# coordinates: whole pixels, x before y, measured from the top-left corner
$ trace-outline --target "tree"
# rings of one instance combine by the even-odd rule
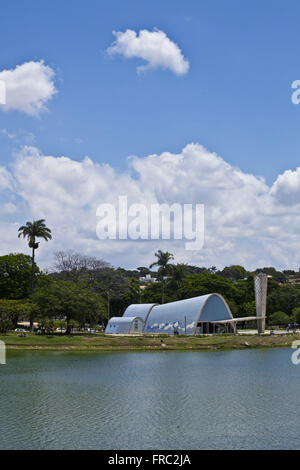
[[[11,299],[23,299],[29,297],[30,293],[31,260],[30,256],[22,254],[8,254],[0,257],[0,298]],[[38,267],[34,264],[34,269],[35,275],[39,273]]]
[[[0,298],[11,299],[25,299],[29,298],[30,294],[31,266],[31,257],[22,253],[12,254],[0,256]],[[49,275],[40,271],[35,262],[34,267],[35,284],[38,286],[47,285],[51,280]]]
[[[254,301],[250,302],[246,302],[244,305],[245,316],[256,316],[256,302]]]
[[[208,269],[210,273],[215,274],[217,273],[217,267],[216,266],[212,266],[209,268]]]
[[[160,283],[156,282],[151,283],[147,284],[143,290],[142,295],[143,303],[155,303],[159,304],[161,301],[161,295],[162,295]],[[172,289],[169,282],[166,286],[166,288],[164,294],[164,300],[167,304],[167,302],[171,302],[177,300],[176,296],[177,292]]]
[[[38,238],[42,238],[46,241],[52,238],[51,231],[45,224],[45,219],[39,219],[32,222],[27,221],[25,226],[21,226],[18,230],[19,233],[18,236],[19,237],[23,236],[23,238],[27,238],[29,247],[32,249],[32,255],[31,260],[32,264],[31,269],[31,296],[34,292],[34,270],[35,254],[35,250],[38,249],[39,243],[35,240]],[[33,319],[31,316],[30,321],[30,326],[33,330]]]
[[[163,252],[159,249],[158,251],[155,255],[157,259],[158,260],[154,262],[149,266],[150,270],[153,266],[157,266],[159,267],[158,272],[160,279],[161,277],[162,285],[162,305],[164,302],[164,288],[165,276],[167,275],[168,271],[168,266],[171,260],[175,259],[174,258],[173,254],[172,254],[168,252]]]
[[[51,319],[59,318],[66,320],[67,325],[66,334],[70,334],[72,325],[72,320],[84,324],[87,319],[92,323],[97,320],[103,320],[106,315],[105,305],[102,298],[90,290],[71,281],[59,280],[54,282],[50,286],[37,289],[34,294],[34,303],[38,306],[41,317]]]
[[[5,333],[11,329],[13,325],[8,313],[4,311],[0,310],[0,333]]]
[[[134,303],[137,304],[137,303],[141,303],[141,299],[143,294],[143,290],[140,286],[140,284],[138,280],[134,278],[130,278],[129,283],[128,289],[124,296],[124,300],[126,301],[127,306]]]
[[[177,296],[178,299],[184,299],[203,295],[211,293],[218,293],[226,297],[226,300],[235,300],[237,293],[236,289],[232,282],[218,275],[214,274],[195,274],[189,276],[182,281],[182,285],[178,291]]]
[[[18,324],[20,317],[24,317],[28,318],[31,312],[32,306],[30,303],[22,300],[12,300],[0,299],[0,320],[2,323],[2,330],[5,329],[5,324],[7,328],[16,328]]]
[[[149,269],[149,268],[142,266],[141,267],[137,267],[137,271],[138,270],[141,277],[145,277],[147,274],[151,274],[150,270]]]
[[[122,314],[128,305],[128,297],[132,295],[131,289],[132,279],[136,275],[138,278],[138,271],[127,271],[121,268],[116,269],[112,267],[104,260],[91,257],[70,250],[68,251],[55,252],[55,261],[54,268],[56,271],[51,274],[52,279],[57,280],[68,280],[85,287],[91,291],[102,297],[102,301],[106,303],[106,310],[108,310],[108,301],[110,306],[110,311],[113,316],[117,316]]]
[[[300,324],[300,307],[296,307],[298,308],[293,309],[293,319],[296,323]]]
[[[188,264],[179,263],[177,264],[172,264],[168,265],[168,271],[171,277],[171,279],[169,283],[170,287],[176,291],[181,285],[183,280],[186,276],[188,272]]]
[[[241,280],[246,278],[247,276],[247,272],[244,267],[243,267],[239,265],[232,265],[224,268],[219,274],[223,277],[235,280]]]
[[[285,283],[286,282],[286,278],[285,274],[279,271],[278,271],[273,267],[266,267],[262,268],[258,268],[256,271],[256,273],[262,272],[266,274],[271,275],[274,280],[281,283]]]
[[[92,291],[100,295],[104,299],[106,303],[110,302],[110,309],[111,315],[115,316],[122,315],[127,305],[126,298],[130,293],[130,279],[122,273],[119,269],[115,269],[111,267],[105,267],[105,268],[89,272],[89,281],[87,285]]]
[[[212,272],[211,268],[202,267],[191,265],[187,265],[187,274],[199,274],[208,273],[212,273]]]
[[[109,263],[103,260],[81,254],[72,250],[66,251],[58,251],[54,253],[55,260],[53,268],[57,272],[53,275],[54,279],[56,277],[60,279],[71,280],[75,282],[81,282],[85,280],[90,277],[92,272],[109,266]],[[58,271],[59,275],[56,275]]]
[[[53,334],[54,330],[55,324],[54,320],[49,318],[43,317],[42,317],[39,322],[39,328],[42,332],[42,334],[46,334],[50,335]]]
[[[281,311],[277,311],[279,312],[273,312],[275,313],[271,314],[268,320],[268,323],[271,325],[282,325],[286,326],[290,321],[290,317],[285,313]]]
[[[269,294],[267,299],[268,311],[271,313],[279,311],[285,311],[288,315],[292,315],[292,313],[295,308],[300,306],[300,289],[287,284],[281,286],[279,285],[275,290],[269,291],[269,284],[272,285],[268,281],[268,290]]]

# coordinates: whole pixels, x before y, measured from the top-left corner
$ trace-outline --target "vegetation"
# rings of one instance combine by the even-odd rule
[[[288,325],[290,321],[290,317],[285,313],[281,311],[279,311],[271,314],[269,317],[268,323],[271,325],[286,326]]]
[[[28,242],[28,246],[32,249],[31,264],[31,296],[34,292],[34,285],[35,263],[35,250],[38,249],[39,243],[36,238],[42,238],[46,241],[52,238],[51,234],[51,230],[45,225],[45,219],[39,219],[32,222],[27,222],[25,226],[21,226],[18,230],[19,233],[18,236],[19,237],[23,236],[23,238],[27,238]],[[31,330],[33,327],[33,318],[34,317],[30,316],[30,324]]]
[[[27,334],[26,337],[19,337],[15,332],[4,335],[0,335],[0,340],[4,341],[8,350],[15,349],[29,350],[94,351],[100,352],[113,351],[169,351],[173,350],[192,351],[206,351],[238,349],[278,347],[289,347],[293,341],[300,339],[300,334],[278,335],[266,335],[262,336],[254,335],[226,335],[204,336],[171,336],[167,335],[121,336],[115,336],[100,334],[76,334],[69,336],[64,335],[60,333],[43,335],[38,335],[31,333]]]
[[[23,254],[8,254],[10,255],[0,256],[0,292],[1,298],[10,299],[21,299],[28,298],[30,294],[31,270],[31,257]],[[35,263],[34,268],[34,274],[39,275],[39,270]]]
[[[174,258],[173,254],[172,254],[168,252],[163,252],[159,249],[158,251],[155,255],[157,259],[156,261],[152,263],[149,267],[150,269],[154,266],[158,266],[159,267],[158,272],[159,279],[161,280],[162,291],[162,295],[161,302],[163,305],[164,301],[164,292],[165,280],[167,276],[168,272],[168,268],[171,260],[175,259]]]
[[[19,319],[23,317],[30,317],[33,306],[28,301],[18,300],[12,300],[0,299],[0,331],[5,332],[12,328],[17,328]]]
[[[66,323],[66,334],[70,334],[72,327],[72,321],[76,320],[84,327],[87,320],[92,327],[94,323],[98,323],[101,319],[105,311],[105,307],[99,296],[89,289],[70,281],[60,280],[52,283],[50,286],[39,289],[34,296],[34,303],[37,307],[38,311],[42,318],[53,321],[56,318],[65,319]]]
[[[22,236],[28,239],[28,244],[32,251],[32,257],[18,252],[0,256],[0,332],[4,333],[17,327],[21,320],[29,320],[31,327],[36,320],[43,334],[51,334],[57,322],[64,323],[65,333],[69,335],[74,325],[82,329],[106,324],[109,316],[121,316],[128,305],[132,303],[157,303],[175,301],[214,292],[223,294],[235,317],[254,316],[256,311],[254,295],[253,278],[256,272],[262,271],[268,274],[267,322],[269,326],[285,326],[294,322],[300,324],[300,273],[291,270],[279,271],[272,267],[264,267],[250,273],[240,265],[227,266],[221,271],[214,266],[202,267],[173,262],[174,258],[173,254],[159,250],[155,253],[156,259],[149,267],[140,266],[134,270],[113,267],[104,260],[71,251],[60,251],[55,253],[53,266],[51,274],[40,271],[35,261],[35,251],[38,247],[37,239],[42,238],[47,241],[51,239],[51,231],[41,219],[20,227],[18,236]],[[139,279],[148,274],[157,278],[156,282],[143,282]],[[159,267],[157,272],[152,271],[152,267]]]
[[[231,266],[225,267],[220,273],[221,276],[229,279],[236,280],[241,280],[246,278],[247,276],[247,272],[244,267],[237,265],[233,265]]]
[[[300,307],[297,307],[293,309],[292,315],[294,322],[297,322],[295,323],[300,324]]]

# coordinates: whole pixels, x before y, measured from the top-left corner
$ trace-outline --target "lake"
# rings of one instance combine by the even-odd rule
[[[0,449],[171,449],[300,449],[300,367],[291,363],[291,349],[280,349],[248,350],[217,352],[186,352],[112,353],[106,354],[55,352],[17,352],[9,351],[6,365],[0,365]]]

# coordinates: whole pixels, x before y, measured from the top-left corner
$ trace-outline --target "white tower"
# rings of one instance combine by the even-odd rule
[[[267,293],[267,282],[268,278],[267,274],[260,272],[258,275],[254,276],[255,302],[256,300],[256,315],[258,318],[257,322],[258,328],[258,333],[260,334],[265,332],[266,311]]]

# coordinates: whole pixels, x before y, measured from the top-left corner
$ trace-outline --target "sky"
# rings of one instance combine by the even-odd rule
[[[300,4],[296,1],[171,0],[157,1],[114,0],[22,1],[11,0],[1,7],[0,54],[0,81],[6,85],[6,103],[0,106],[0,253],[29,251],[26,242],[17,238],[17,228],[28,220],[45,218],[53,233],[53,241],[39,244],[38,261],[43,268],[51,267],[54,251],[70,249],[105,259],[114,265],[131,268],[150,264],[157,248],[173,252],[176,261],[222,268],[226,265],[241,264],[250,269],[265,266],[298,270],[300,263],[299,221],[300,183],[299,152],[300,106],[292,102],[292,83],[300,78],[300,32],[298,22]],[[130,204],[205,204],[205,242],[200,250],[188,252],[183,240],[99,240],[96,235],[97,207],[103,203],[117,204],[119,195],[127,195]]]

